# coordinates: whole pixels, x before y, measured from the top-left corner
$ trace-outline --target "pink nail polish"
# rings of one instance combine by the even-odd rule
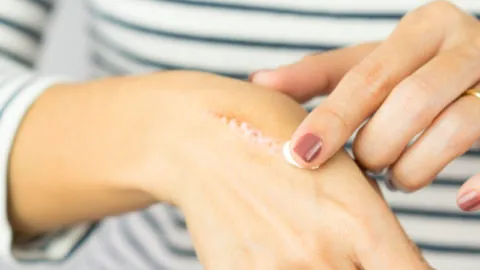
[[[297,143],[293,149],[294,152],[301,158],[306,162],[308,163],[315,159],[320,153],[323,143],[321,139],[319,137],[312,133],[308,133],[304,135],[297,141]]]
[[[248,77],[248,81],[251,82],[252,82],[253,78],[258,72],[259,71],[255,71],[255,72],[250,73]]]
[[[478,210],[480,205],[480,194],[475,191],[471,191],[461,196],[458,201],[458,204],[463,211],[471,211]]]
[[[250,74],[248,78],[248,81],[251,82],[253,82],[254,77],[258,74],[262,72],[270,71],[268,69],[264,69],[262,70],[255,71],[251,73]]]

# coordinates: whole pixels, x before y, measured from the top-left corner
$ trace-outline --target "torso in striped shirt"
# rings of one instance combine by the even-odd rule
[[[395,27],[401,17],[408,11],[426,2],[425,1],[391,0],[337,0],[333,1],[305,0],[92,0],[87,3],[91,14],[90,35],[92,42],[92,75],[96,77],[146,72],[154,70],[179,69],[191,69],[208,71],[244,80],[251,71],[274,67],[296,61],[306,54],[367,41],[384,39]],[[480,151],[472,150],[447,167],[432,186],[413,194],[392,193],[385,191],[386,197],[409,234],[423,250],[427,258],[437,269],[458,270],[478,269],[480,264],[480,215],[460,213],[455,204],[456,190],[466,178],[477,172],[480,163]],[[158,205],[146,210],[107,219],[97,229],[77,253],[74,262],[84,265],[84,269],[202,269],[195,257],[182,215],[170,207]],[[473,0],[458,0],[458,4],[480,15],[480,2]]]

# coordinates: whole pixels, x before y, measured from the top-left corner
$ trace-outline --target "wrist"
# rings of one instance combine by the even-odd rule
[[[162,173],[156,176],[150,175],[144,178],[151,181],[142,181],[144,191],[153,193],[155,198],[177,204],[182,197],[186,197],[188,187],[193,179],[184,176],[186,170],[196,171],[193,167],[201,166],[203,160],[215,159],[216,151],[225,140],[225,147],[223,151],[233,152],[236,157],[247,153],[244,148],[243,140],[238,140],[238,134],[229,130],[225,131],[225,125],[218,119],[213,119],[212,115],[224,115],[243,120],[262,130],[263,132],[281,140],[285,140],[290,137],[298,123],[305,117],[306,113],[297,103],[282,94],[239,81],[202,73],[190,72],[174,72],[167,81],[162,82],[162,87],[168,89],[169,111],[159,116],[154,114],[150,122],[155,123],[162,123],[162,130],[155,138],[147,140],[153,145],[149,149],[161,149],[156,152],[150,152],[148,160],[156,160],[155,167]],[[213,166],[207,170],[216,171]],[[195,178],[203,178],[200,174]],[[277,123],[286,123],[281,125]]]
[[[146,207],[157,201],[144,190],[139,178],[125,179],[137,163],[132,164],[132,160],[141,160],[141,138],[134,138],[132,130],[136,130],[132,117],[141,115],[133,113],[133,110],[142,110],[135,105],[137,96],[126,93],[134,90],[122,89],[124,79],[114,79],[83,84],[66,84],[53,86],[46,90],[31,107],[25,116],[15,138],[9,162],[9,217],[13,230],[30,234],[42,233],[81,222],[97,220],[107,216],[114,215]],[[132,113],[129,119],[126,110]]]

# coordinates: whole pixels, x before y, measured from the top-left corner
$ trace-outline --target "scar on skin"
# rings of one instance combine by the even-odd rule
[[[290,150],[290,141],[283,142],[270,136],[264,134],[260,129],[249,123],[241,120],[235,117],[224,115],[216,113],[210,113],[217,119],[218,119],[226,125],[232,130],[246,139],[251,143],[267,148],[271,154],[282,154],[286,162],[297,168],[302,168],[294,159],[292,154]],[[314,167],[312,169],[316,169],[319,167]]]
[[[261,130],[250,123],[238,119],[234,117],[220,114],[216,113],[212,113],[213,116],[222,122],[238,134],[249,141],[251,143],[264,147],[268,148],[272,154],[277,154],[281,152],[282,146],[283,143],[279,140],[265,134]]]

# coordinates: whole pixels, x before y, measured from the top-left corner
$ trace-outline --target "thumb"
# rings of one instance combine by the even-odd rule
[[[476,211],[480,210],[480,174],[474,176],[468,180],[463,184],[458,193],[457,198],[457,206],[464,211]]]
[[[253,83],[261,85],[278,90],[290,96],[300,102],[304,102],[316,96],[327,94],[334,89],[346,72],[358,63],[377,46],[377,43],[368,43],[360,45],[311,55],[305,57],[298,62],[272,70],[263,70],[255,72],[250,75],[249,80]]]

